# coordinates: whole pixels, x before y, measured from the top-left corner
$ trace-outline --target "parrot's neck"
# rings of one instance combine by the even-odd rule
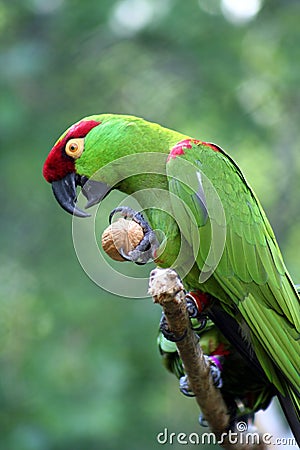
[[[138,192],[146,190],[145,194],[147,199],[149,196],[149,189],[162,190],[168,190],[168,186],[166,172],[166,164],[168,155],[173,147],[180,141],[187,137],[179,133],[148,122],[143,122],[140,126],[134,129],[130,139],[126,142],[124,146],[118,147],[118,155],[123,155],[122,168],[121,176],[124,177],[117,187],[125,193],[134,195]],[[129,126],[134,128],[134,124]]]

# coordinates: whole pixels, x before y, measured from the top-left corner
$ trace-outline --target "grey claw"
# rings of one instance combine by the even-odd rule
[[[221,370],[217,365],[216,361],[212,357],[205,355],[204,356],[205,358],[208,362],[210,366],[210,372],[212,377],[213,383],[216,388],[221,389],[223,385],[222,374]]]
[[[152,248],[149,249],[145,251],[140,251],[139,248],[139,244],[135,249],[130,252],[129,253],[129,260],[137,264],[143,265],[147,263],[149,260],[153,259],[153,257],[152,252],[153,252]]]
[[[198,421],[199,421],[200,426],[204,427],[208,427],[208,423],[205,418],[203,414],[200,414],[199,417]]]
[[[129,218],[134,219],[134,218],[138,213],[131,208],[130,207],[122,206],[123,207],[118,207],[112,210],[109,216],[109,224],[111,224],[113,216],[117,213],[120,213],[122,217],[126,218],[125,219]]]
[[[132,261],[129,254],[126,254],[126,253],[123,248],[119,248],[118,251],[119,253],[123,258],[124,259],[127,261]]]
[[[181,392],[186,396],[190,397],[194,397],[195,395],[192,390],[191,390],[189,386],[188,379],[187,375],[183,376],[182,376],[179,381],[179,387]]]
[[[197,319],[197,324],[194,324],[194,321],[192,321],[192,328],[196,333],[199,332],[205,328],[207,324],[207,319],[208,319],[207,315],[203,314],[204,313],[199,313],[196,302],[195,301],[192,296],[188,293],[187,293],[185,298],[186,300],[187,309],[190,319]]]
[[[184,339],[187,333],[187,328],[182,335],[183,336],[175,336],[175,334],[170,330],[168,322],[164,313],[162,313],[162,314],[159,327],[164,337],[168,340],[172,342],[178,342]]]

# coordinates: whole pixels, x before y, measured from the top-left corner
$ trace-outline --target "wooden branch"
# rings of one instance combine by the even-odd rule
[[[204,416],[208,423],[211,430],[216,436],[218,440],[224,439],[220,444],[223,448],[233,450],[262,450],[266,447],[261,443],[253,443],[250,439],[250,443],[245,444],[243,439],[237,439],[238,443],[232,440],[228,431],[230,417],[227,411],[227,407],[223,399],[220,391],[213,384],[209,366],[205,360],[204,355],[194,331],[192,330],[187,310],[183,285],[176,272],[170,269],[156,269],[151,272],[149,284],[149,292],[155,303],[159,303],[162,307],[166,317],[170,329],[175,336],[179,338],[183,336],[176,344],[188,378],[189,385]]]

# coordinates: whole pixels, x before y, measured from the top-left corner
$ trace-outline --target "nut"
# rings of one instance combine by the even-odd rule
[[[114,222],[105,229],[102,235],[102,247],[105,252],[113,259],[117,261],[126,261],[120,254],[118,250],[122,248],[126,254],[131,251],[139,244],[142,239],[144,235],[142,227],[138,224],[132,220],[128,220],[121,218]]]

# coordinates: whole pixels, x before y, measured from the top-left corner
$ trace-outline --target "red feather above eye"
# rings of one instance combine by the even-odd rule
[[[64,149],[66,144],[70,139],[75,138],[84,138],[89,132],[93,128],[99,125],[101,122],[96,121],[92,120],[83,120],[71,126],[71,127],[63,138],[58,141],[54,146],[50,152],[44,164],[43,171],[43,175],[46,180],[51,183],[52,182],[61,179],[69,173],[74,172],[75,170],[74,160],[72,158],[65,154]]]

